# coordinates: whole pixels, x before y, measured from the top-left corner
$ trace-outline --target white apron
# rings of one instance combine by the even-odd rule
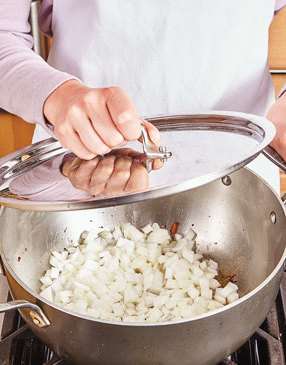
[[[75,75],[85,84],[92,87],[120,86],[128,93],[136,105],[141,116],[151,116],[162,114],[205,112],[211,110],[226,110],[247,112],[264,116],[274,102],[274,90],[268,68],[268,30],[273,17],[275,0],[222,0],[218,1],[192,0],[53,0],[53,44],[49,59],[49,63],[58,69]],[[278,169],[264,158],[260,157],[254,161],[255,170],[278,190],[279,186]],[[40,139],[48,137],[45,133],[37,127],[35,138]]]

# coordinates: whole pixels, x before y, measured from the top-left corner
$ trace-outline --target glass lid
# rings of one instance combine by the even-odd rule
[[[149,141],[144,127],[142,131],[142,142],[133,142],[104,156],[98,156],[89,161],[81,160],[72,153],[61,147],[55,139],[51,138],[24,148],[0,159],[0,205],[27,210],[70,210],[94,208],[126,204],[147,199],[156,198],[195,188],[224,176],[240,168],[255,158],[271,141],[275,134],[275,127],[264,118],[248,114],[229,112],[213,112],[209,114],[166,116],[147,119],[160,129],[162,147],[157,148]]]

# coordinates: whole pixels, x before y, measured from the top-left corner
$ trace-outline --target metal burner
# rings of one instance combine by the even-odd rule
[[[55,355],[51,358],[51,359],[43,364],[44,365],[69,365],[63,360],[62,360]]]

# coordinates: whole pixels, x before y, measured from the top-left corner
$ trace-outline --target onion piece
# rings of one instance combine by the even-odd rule
[[[53,251],[49,259],[50,266],[40,279],[41,290],[40,295],[49,301],[75,312],[88,315],[98,319],[127,322],[156,322],[186,319],[220,308],[235,301],[239,298],[237,285],[229,281],[223,288],[216,278],[219,271],[218,263],[211,259],[204,258],[202,254],[196,251],[195,232],[191,229],[184,235],[177,233],[178,224],[171,228],[172,236],[167,229],[162,228],[156,223],[146,225],[141,231],[129,223],[125,223],[112,229],[100,232],[84,231],[78,242],[60,252]]]

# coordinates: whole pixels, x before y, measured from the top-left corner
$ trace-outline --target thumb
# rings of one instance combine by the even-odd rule
[[[159,143],[161,138],[159,130],[151,123],[145,120],[142,120],[147,131],[149,137],[152,142],[156,145]],[[141,136],[139,139],[140,142],[142,142]]]

